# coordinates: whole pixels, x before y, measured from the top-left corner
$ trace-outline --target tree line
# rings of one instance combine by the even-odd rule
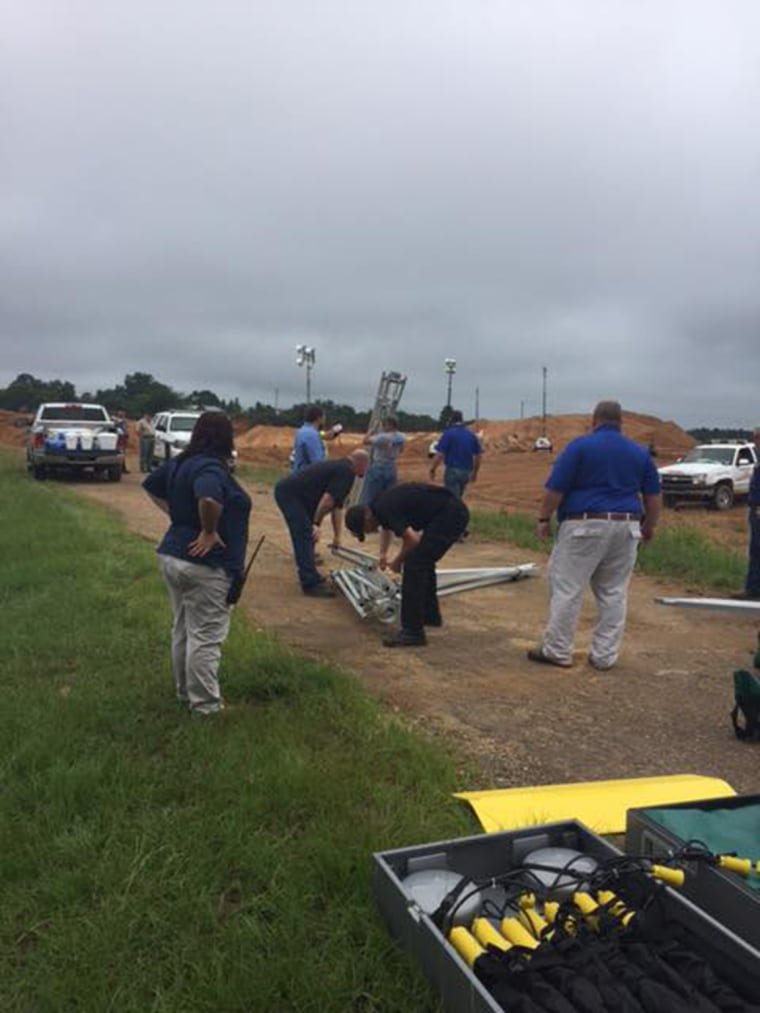
[[[255,405],[243,409],[238,398],[225,400],[209,389],[195,390],[187,394],[177,391],[147,373],[137,372],[125,375],[123,383],[110,388],[78,393],[73,383],[61,380],[43,380],[22,372],[5,388],[0,388],[0,409],[31,414],[44,402],[90,402],[104,405],[112,413],[122,410],[131,418],[138,418],[147,413],[151,415],[164,410],[203,410],[209,408],[220,408],[234,418],[244,418],[252,425],[301,426],[307,405],[303,403],[294,404],[289,408],[279,408],[257,401]],[[358,411],[353,407],[326,399],[315,402],[323,408],[330,426],[339,422],[348,432],[365,432],[369,424],[371,411]],[[446,419],[448,410],[444,407],[438,420],[427,414],[397,411],[400,430],[405,431],[438,430]]]

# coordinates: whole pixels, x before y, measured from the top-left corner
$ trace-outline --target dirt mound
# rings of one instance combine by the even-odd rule
[[[551,440],[555,453],[560,450],[573,439],[590,431],[590,417],[587,413],[547,417],[545,433],[540,416],[511,421],[482,422],[477,424],[482,433],[483,449],[499,452],[519,452],[532,451],[536,438],[545,435]],[[658,457],[679,457],[697,442],[673,421],[663,421],[653,416],[627,412],[624,416],[624,433],[638,443],[656,448]]]
[[[28,425],[32,420],[32,414],[0,410],[0,445],[18,447],[23,447],[26,441]]]
[[[674,422],[661,420],[653,416],[625,412],[624,431],[631,438],[642,445],[655,447],[659,463],[666,463],[683,455],[696,441]],[[544,434],[540,415],[525,419],[500,421],[478,421],[472,427],[480,436],[486,453],[495,454],[532,452],[537,438]],[[296,429],[291,427],[255,426],[236,436],[236,446],[242,459],[283,463],[291,451]],[[546,421],[546,434],[552,442],[555,454],[573,439],[590,430],[590,416],[586,414],[549,416]],[[427,457],[430,445],[440,434],[439,432],[406,432],[405,458]],[[347,453],[361,445],[363,434],[344,433],[330,443],[330,456],[335,457]]]

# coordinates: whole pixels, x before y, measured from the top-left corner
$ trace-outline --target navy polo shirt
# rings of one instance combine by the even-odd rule
[[[462,423],[458,423],[445,431],[437,444],[437,452],[443,455],[446,467],[470,471],[473,469],[473,458],[482,454],[482,449],[479,439]]]
[[[309,518],[313,518],[322,497],[325,493],[329,494],[337,508],[342,508],[345,500],[351,491],[355,477],[354,465],[348,458],[332,461],[326,460],[307,467],[280,480],[275,487],[275,494],[282,499],[296,500],[303,504]]]
[[[642,515],[641,495],[656,495],[660,490],[659,474],[648,451],[623,435],[618,427],[606,424],[597,427],[593,432],[573,440],[558,456],[546,485],[547,489],[564,494],[558,510],[558,520],[562,521],[568,514],[591,512],[627,512]]]
[[[251,500],[219,458],[205,455],[194,455],[187,458],[179,457],[163,464],[143,481],[143,488],[152,495],[168,502],[171,524],[158,547],[157,552],[191,562],[224,569],[231,574],[243,572],[248,536],[248,528]],[[202,498],[211,498],[223,506],[217,529],[225,547],[218,546],[205,556],[197,557],[188,555],[188,545],[197,538],[201,530],[197,501]]]

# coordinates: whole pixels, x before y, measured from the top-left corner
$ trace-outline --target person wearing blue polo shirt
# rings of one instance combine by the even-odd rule
[[[309,466],[325,459],[326,455],[325,447],[320,435],[320,429],[324,420],[324,411],[320,407],[312,405],[307,408],[303,424],[297,432],[294,441],[292,455],[292,472],[296,473]]]
[[[660,479],[649,451],[622,435],[622,409],[617,401],[600,401],[594,410],[591,433],[573,440],[559,455],[547,482],[539,514],[537,533],[542,540],[551,537],[550,519],[556,509],[559,526],[549,565],[550,589],[549,618],[539,647],[527,652],[531,661],[567,668],[571,666],[574,639],[585,589],[590,584],[597,606],[597,622],[592,632],[589,661],[593,668],[604,671],[612,668],[617,661],[625,628],[628,586],[640,541],[651,541],[661,508]]]
[[[222,412],[204,412],[196,421],[188,447],[177,457],[164,463],[144,480],[143,487],[153,501],[170,519],[170,525],[157,549],[163,577],[168,589],[173,617],[171,655],[177,697],[196,715],[206,716],[223,709],[218,674],[222,646],[228,634],[233,584],[243,576],[251,499],[230,472],[229,463],[233,453],[233,429],[230,419]]]
[[[430,478],[434,480],[440,462],[445,462],[444,479],[444,486],[461,500],[468,483],[476,481],[482,454],[482,447],[478,438],[464,425],[462,412],[456,410],[451,412],[451,423],[437,443],[435,456],[430,467]]]

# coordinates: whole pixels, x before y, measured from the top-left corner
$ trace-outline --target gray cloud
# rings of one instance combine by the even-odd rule
[[[408,372],[407,408],[437,412],[445,398],[444,356],[456,356],[455,399],[471,412],[478,386],[482,413],[499,418],[540,409],[541,365],[548,364],[551,411],[585,411],[601,394],[683,424],[753,424],[757,359],[760,141],[756,128],[760,81],[760,10],[752,0],[641,0],[525,0],[517,3],[348,0],[309,4],[306,0],[136,3],[32,0],[5,14],[5,49],[0,66],[0,122],[5,140],[0,167],[0,384],[22,370],[70,379],[81,389],[114,384],[129,370],[146,370],[180,389],[209,386],[227,396],[287,402],[303,397],[304,377],[294,364],[296,342],[317,347],[314,394],[367,405],[383,367]]]

